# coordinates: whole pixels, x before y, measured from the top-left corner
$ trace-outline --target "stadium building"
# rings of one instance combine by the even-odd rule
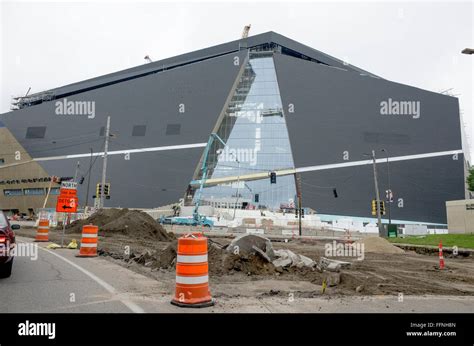
[[[0,115],[0,209],[22,211],[42,207],[50,183],[47,177],[55,176],[82,181],[78,191],[81,205],[90,205],[101,175],[106,117],[112,117],[107,180],[112,185],[106,207],[153,208],[182,200],[191,205],[200,182],[203,153],[211,133],[216,133],[225,143],[214,141],[207,157],[208,176],[201,199],[207,201],[235,198],[245,202],[246,207],[276,209],[297,203],[300,193],[303,206],[311,208],[326,218],[351,217],[371,218],[371,200],[375,197],[372,158],[366,154],[376,153],[379,188],[384,199],[386,190],[392,190],[391,217],[395,221],[446,224],[446,200],[465,199],[465,161],[462,148],[459,106],[457,98],[389,81],[276,33],[268,32],[42,92],[16,99],[13,111]],[[276,173],[276,183],[270,183],[270,172]],[[53,207],[54,201],[50,198],[46,206]]]

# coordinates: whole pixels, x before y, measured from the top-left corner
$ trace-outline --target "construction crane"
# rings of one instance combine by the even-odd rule
[[[250,27],[251,29],[251,24],[245,26],[244,27],[241,38],[247,38],[249,33]]]
[[[150,55],[147,55],[143,58],[150,63],[152,62],[152,59],[148,56]]]
[[[199,225],[207,227],[211,227],[215,224],[212,220],[203,215],[199,214],[199,209],[201,201],[202,193],[205,183],[208,177],[208,170],[207,161],[211,147],[215,140],[218,140],[222,145],[226,146],[226,143],[215,133],[211,133],[203,155],[201,170],[201,174],[202,176],[199,184],[199,188],[196,193],[195,204],[192,217],[160,217],[159,222],[162,224],[167,224],[188,225],[195,226]]]

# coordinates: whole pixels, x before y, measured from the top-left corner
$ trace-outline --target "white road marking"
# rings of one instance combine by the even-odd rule
[[[38,245],[38,248],[55,256],[61,259],[83,273],[88,276],[97,283],[105,289],[112,295],[118,296],[117,290],[112,286],[103,280],[92,273],[73,262],[66,258],[50,250],[44,248]],[[126,299],[120,298],[118,300],[128,307],[132,312],[137,313],[144,313],[144,311],[141,307],[130,301]]]

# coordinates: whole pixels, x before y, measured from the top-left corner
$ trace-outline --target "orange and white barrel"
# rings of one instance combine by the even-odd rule
[[[39,222],[36,234],[35,241],[36,242],[48,242],[49,240],[49,220],[47,219],[41,219]]]
[[[192,307],[197,308],[206,307],[214,305],[209,289],[208,260],[208,247],[207,238],[200,233],[192,233],[179,238],[178,240],[176,270],[176,287],[175,296],[171,303],[181,307]]]
[[[98,233],[98,226],[90,225],[84,225],[82,231],[82,237],[81,242],[80,251],[77,257],[97,257]]]
[[[445,266],[443,252],[442,242],[440,239],[439,248],[439,269],[444,269]]]

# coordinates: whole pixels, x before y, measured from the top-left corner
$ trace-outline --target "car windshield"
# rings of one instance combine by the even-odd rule
[[[8,224],[6,218],[2,212],[0,212],[0,228],[4,228],[8,226]]]

